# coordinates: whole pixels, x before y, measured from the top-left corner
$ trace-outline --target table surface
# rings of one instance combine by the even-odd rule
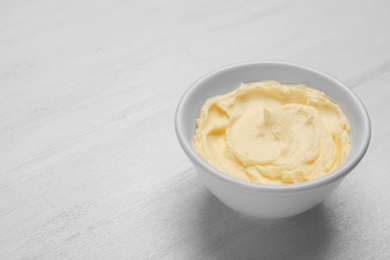
[[[390,32],[390,1],[221,1],[131,1],[109,0],[57,1],[41,0],[37,1],[0,1],[0,259],[212,259],[389,259],[390,255],[390,174],[390,101]],[[373,130],[370,148],[360,165],[324,203],[299,216],[280,220],[264,220],[247,217],[233,211],[217,200],[199,181],[190,163],[179,146],[174,131],[174,112],[179,99],[188,86],[205,73],[225,65],[248,60],[284,60],[308,65],[327,72],[344,82],[354,90],[365,104],[371,117]]]

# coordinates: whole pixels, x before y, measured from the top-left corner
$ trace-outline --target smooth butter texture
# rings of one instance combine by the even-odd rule
[[[197,121],[196,134],[193,141],[193,146],[203,159],[221,171],[234,177],[253,182],[267,184],[285,184],[303,182],[318,178],[334,170],[345,161],[350,151],[351,143],[349,135],[350,127],[348,120],[338,105],[332,102],[326,94],[301,84],[284,84],[274,81],[262,81],[254,83],[243,84],[237,89],[227,94],[210,98],[203,106]]]

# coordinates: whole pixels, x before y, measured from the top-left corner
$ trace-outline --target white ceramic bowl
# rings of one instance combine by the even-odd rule
[[[359,163],[363,157],[369,145],[371,130],[368,113],[359,98],[347,87],[343,83],[324,73],[309,67],[285,62],[265,61],[255,61],[231,65],[217,70],[206,75],[192,85],[183,95],[177,107],[175,121],[176,134],[182,148],[193,164],[201,180],[218,199],[231,208],[242,213],[263,218],[282,218],[299,214],[310,209],[323,201]],[[348,159],[336,170],[320,178],[304,183],[285,185],[269,185],[252,183],[229,176],[210,165],[199,156],[192,146],[192,141],[195,134],[196,120],[202,106],[208,98],[227,93],[237,88],[241,82],[253,82],[263,80],[274,80],[284,82],[297,82],[302,83],[327,93],[342,109],[350,121],[352,148]]]

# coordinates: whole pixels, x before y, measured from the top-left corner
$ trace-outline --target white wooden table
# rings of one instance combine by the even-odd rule
[[[382,1],[225,1],[219,0],[205,1],[130,1],[108,0],[58,1],[41,0],[37,1],[0,1],[0,259],[390,259],[390,85],[390,1]],[[330,73],[350,86],[364,102],[371,116],[373,131],[371,144],[365,159],[326,202],[302,215],[282,220],[259,220],[240,215],[220,203],[198,180],[190,163],[178,145],[173,126],[175,108],[180,97],[187,87],[205,73],[225,65],[241,61],[270,59],[291,61],[311,66]]]

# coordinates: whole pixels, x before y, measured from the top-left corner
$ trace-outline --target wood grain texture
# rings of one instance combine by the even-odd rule
[[[133,1],[107,0],[57,1],[40,0],[36,1],[0,1],[0,259],[389,259],[390,255],[390,190],[390,137],[390,87],[390,66],[389,1],[289,1],[285,0],[269,1]],[[350,86],[364,102],[371,116],[373,131],[369,151],[359,166],[323,204],[302,215],[282,220],[258,220],[235,213],[214,198],[198,180],[190,164],[177,143],[173,125],[175,107],[181,95],[190,84],[204,74],[221,66],[241,61],[262,59],[285,60],[309,65],[330,73]]]

